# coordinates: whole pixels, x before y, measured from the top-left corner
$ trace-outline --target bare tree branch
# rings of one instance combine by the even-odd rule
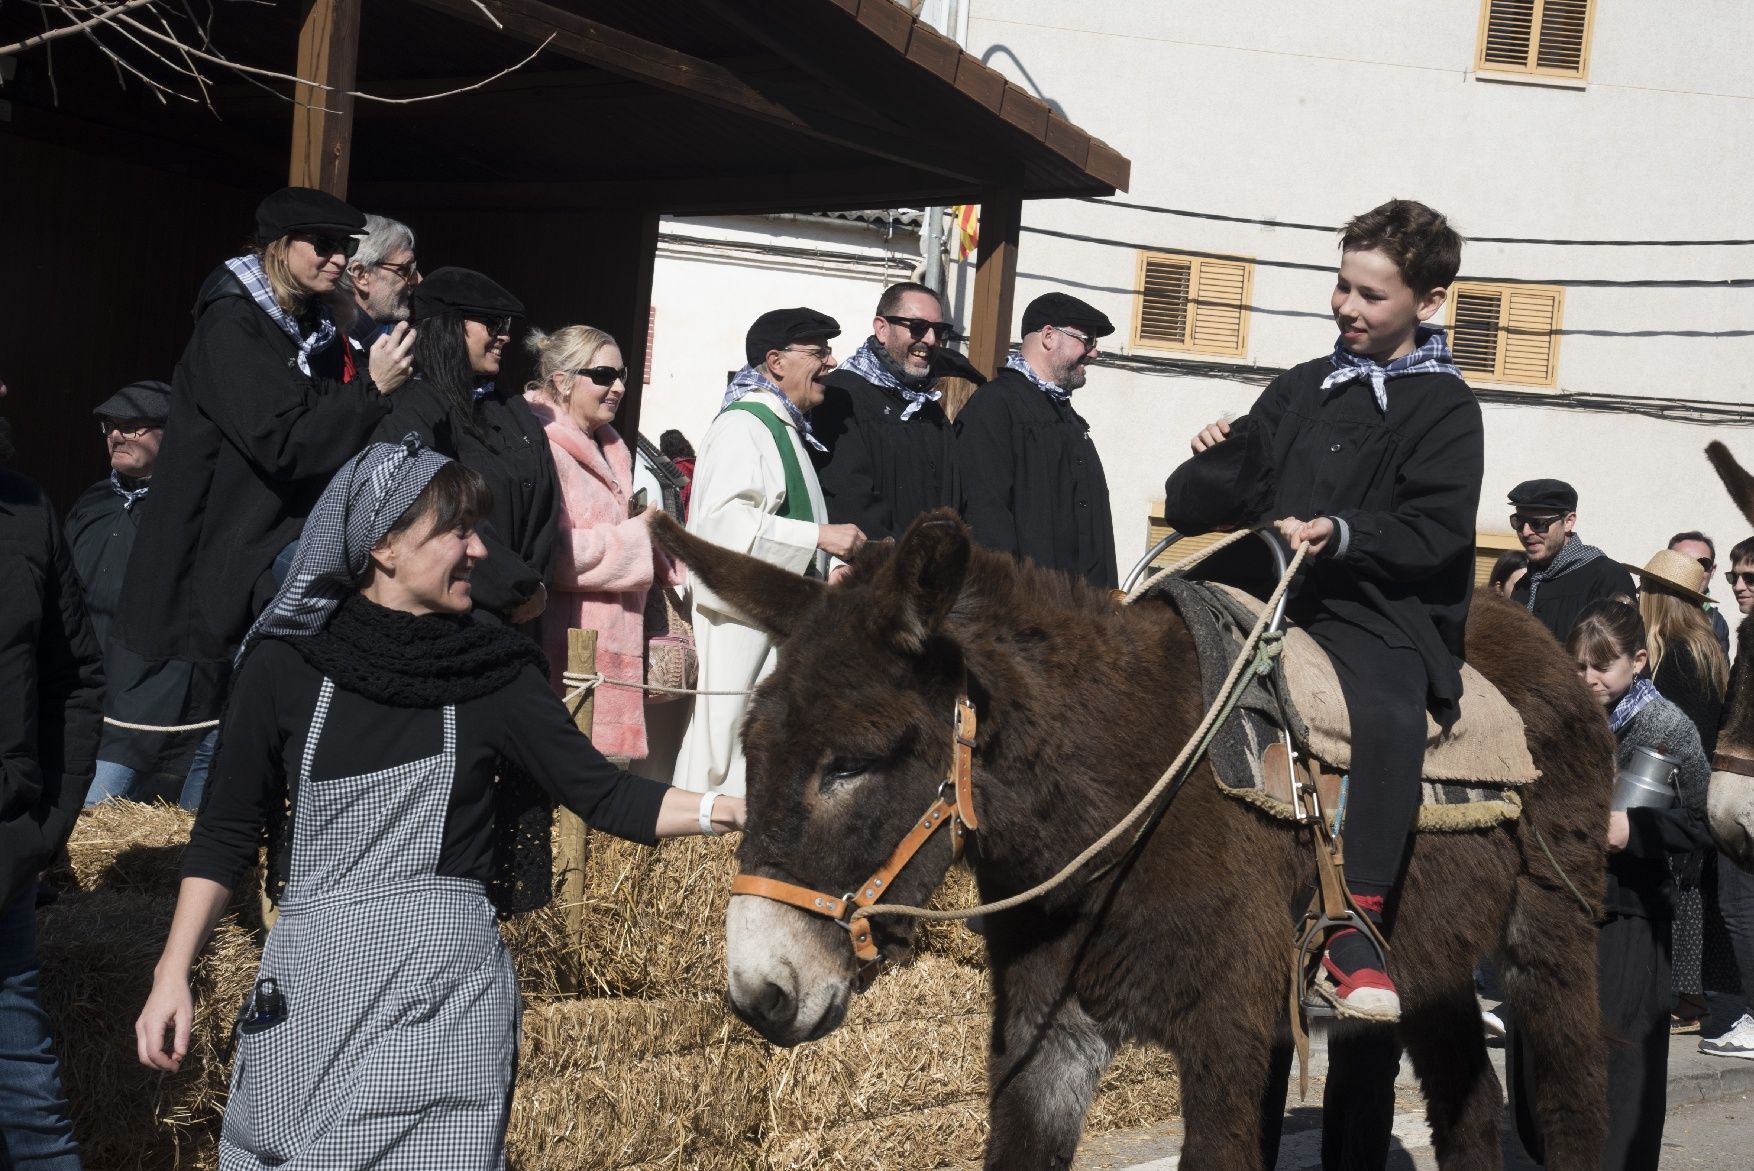
[[[110,22],[117,15],[133,9],[152,4],[157,0],[125,0],[125,2],[103,11],[96,15],[72,25],[56,28],[9,45],[0,46],[0,56],[13,55],[61,37],[81,32],[93,26]],[[53,5],[44,5],[45,24],[47,22],[47,10]]]

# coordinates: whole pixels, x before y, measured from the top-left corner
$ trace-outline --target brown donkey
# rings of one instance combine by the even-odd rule
[[[1007,897],[1048,877],[1124,815],[1175,757],[1202,714],[1193,641],[1169,606],[1125,606],[1068,579],[972,546],[966,527],[947,509],[919,519],[899,543],[868,546],[848,580],[832,588],[697,540],[659,518],[658,539],[718,593],[783,642],[776,671],[757,690],[743,731],[750,776],[748,826],[739,854],[742,871],[838,894],[863,884],[933,801],[952,758],[952,706],[964,686],[979,712],[974,793],[980,825],[969,855],[985,900]],[[1142,1039],[1172,1052],[1182,1079],[1186,1169],[1270,1167],[1289,1062],[1284,1017],[1292,904],[1302,905],[1314,881],[1311,851],[1291,826],[1221,794],[1203,763],[1139,849],[1116,848],[1072,883],[984,923],[996,998],[989,1067],[991,1131],[985,1167],[1010,1171],[1069,1167],[1098,1078],[1123,1039]],[[1469,623],[1469,658],[1521,711],[1541,776],[1519,822],[1486,831],[1421,835],[1413,850],[1389,966],[1404,1001],[1400,1034],[1421,1078],[1440,1164],[1447,1168],[1499,1167],[1502,1102],[1485,1046],[1470,974],[1478,957],[1494,954],[1535,1064],[1537,1103],[1550,1169],[1597,1171],[1605,1122],[1593,920],[1602,894],[1607,797],[1616,759],[1606,723],[1548,633],[1525,611],[1482,597]],[[847,932],[833,922],[772,900],[733,896],[728,915],[729,999],[740,1016],[771,1041],[789,1047],[840,1026],[857,978]],[[923,904],[952,863],[949,835],[938,834],[899,875],[883,901]],[[907,955],[913,920],[878,918],[875,940],[890,959]],[[1534,829],[1591,907],[1587,915],[1530,832]]]

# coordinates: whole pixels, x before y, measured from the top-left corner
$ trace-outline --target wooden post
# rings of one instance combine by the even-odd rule
[[[1010,348],[1022,199],[1017,187],[1001,187],[984,193],[980,207],[979,236],[974,294],[969,325],[969,359],[990,377],[1002,369]]]
[[[586,826],[576,813],[562,805],[557,811],[557,853],[555,859],[555,895],[561,902],[568,940],[576,945],[582,940],[583,925],[584,871],[588,847]],[[597,630],[569,629],[566,671],[579,674],[590,674],[596,671]],[[574,721],[579,730],[589,735],[593,723],[594,691],[587,694],[575,710]],[[577,969],[572,965],[561,965],[558,982],[564,992],[577,993]]]
[[[357,63],[361,0],[305,0],[295,73],[313,85],[295,85],[289,184],[316,188],[341,198],[346,198],[355,99],[349,93],[357,87]]]

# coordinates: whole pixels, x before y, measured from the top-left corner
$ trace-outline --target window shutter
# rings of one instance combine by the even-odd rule
[[[1498,291],[1466,289],[1459,286],[1452,290],[1454,309],[1450,343],[1452,352],[1458,366],[1466,373],[1491,378],[1496,377],[1499,349],[1498,343],[1502,296]]]
[[[1193,261],[1146,254],[1143,263],[1141,307],[1137,333],[1139,340],[1182,348],[1188,346],[1190,296],[1193,279]]]
[[[1537,69],[1581,76],[1584,72],[1590,4],[1588,0],[1543,0],[1535,65]]]
[[[1198,352],[1242,356],[1246,353],[1246,308],[1250,266],[1244,263],[1203,259],[1198,266],[1194,303],[1192,348]]]
[[[1529,52],[1533,36],[1536,0],[1487,0],[1482,38],[1481,63],[1525,70],[1529,63]]]
[[[1557,292],[1513,287],[1505,292],[1506,310],[1500,376],[1504,381],[1530,385],[1552,385],[1555,380],[1559,299]]]
[[[1581,78],[1587,73],[1587,52],[1592,14],[1592,0],[1483,0],[1477,67],[1482,69]]]

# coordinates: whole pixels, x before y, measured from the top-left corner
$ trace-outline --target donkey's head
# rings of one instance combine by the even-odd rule
[[[655,529],[659,543],[688,563],[696,578],[782,643],[777,668],[755,693],[742,730],[747,764],[748,821],[739,854],[741,872],[838,895],[855,890],[880,867],[932,802],[952,760],[952,709],[964,682],[963,651],[946,630],[972,555],[968,530],[953,512],[941,510],[918,519],[899,543],[867,546],[849,579],[832,588],[704,542],[661,520]],[[775,1044],[790,1045],[819,1037],[841,1024],[858,972],[847,930],[833,921],[766,898],[737,894],[730,901],[727,930],[730,1002],[740,1016]],[[940,832],[899,874],[882,901],[918,902],[930,895],[952,862],[952,838]],[[890,958],[902,957],[910,947],[912,920],[878,919],[873,941]]]

